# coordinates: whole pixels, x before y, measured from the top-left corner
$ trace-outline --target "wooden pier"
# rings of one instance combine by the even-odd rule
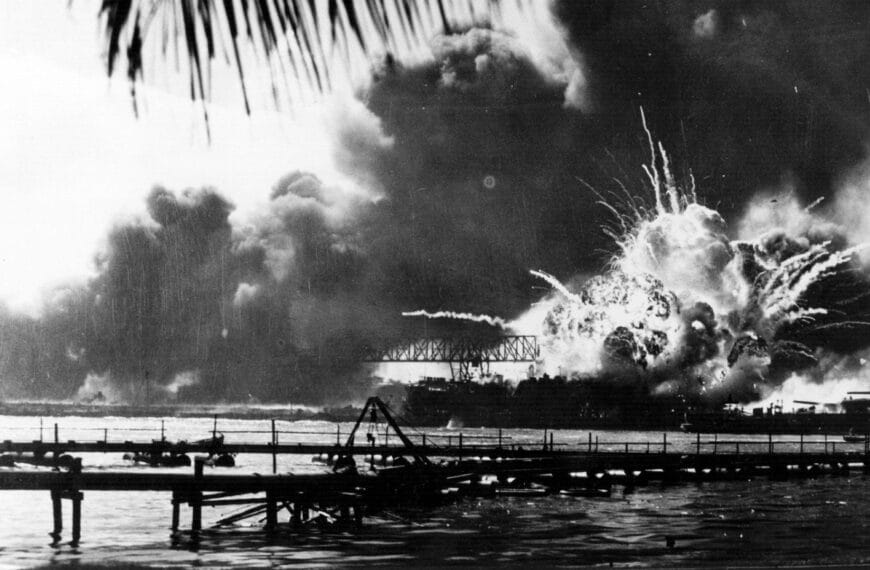
[[[182,505],[190,507],[190,531],[194,536],[202,530],[202,506],[245,505],[243,512],[222,518],[216,526],[228,525],[250,517],[265,517],[267,531],[279,528],[278,512],[287,509],[291,525],[299,525],[315,516],[325,520],[360,524],[365,516],[409,502],[436,502],[460,497],[532,493],[559,493],[594,497],[609,494],[612,485],[638,486],[654,481],[670,482],[763,477],[780,480],[825,475],[840,475],[854,469],[870,470],[870,443],[860,445],[801,439],[774,442],[772,437],[751,441],[701,440],[699,434],[692,449],[674,450],[664,434],[661,442],[608,442],[602,447],[590,437],[584,446],[557,445],[550,433],[537,446],[501,445],[467,445],[460,436],[456,446],[415,445],[401,430],[382,402],[372,397],[343,445],[301,444],[278,444],[274,438],[269,444],[227,444],[217,438],[199,443],[173,443],[162,440],[146,443],[96,441],[92,442],[2,442],[1,451],[59,456],[68,453],[108,452],[177,453],[187,452],[224,453],[306,454],[321,457],[331,468],[319,474],[277,474],[273,459],[272,474],[204,474],[205,457],[197,457],[192,472],[89,471],[78,457],[53,470],[0,469],[0,490],[49,490],[53,515],[52,535],[59,542],[63,526],[63,500],[72,504],[72,544],[77,544],[81,537],[81,512],[85,491],[149,491],[171,493],[173,533],[179,531]],[[372,437],[366,445],[355,445],[355,436],[368,411],[373,421],[379,412],[400,442],[396,445],[376,445]],[[385,467],[387,457],[394,465]]]

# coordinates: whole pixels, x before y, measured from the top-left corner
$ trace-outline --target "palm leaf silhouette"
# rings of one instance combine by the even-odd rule
[[[112,77],[123,58],[126,62],[135,111],[136,85],[143,75],[143,47],[160,31],[154,29],[162,26],[162,53],[165,60],[170,45],[188,62],[190,98],[195,101],[208,100],[207,78],[211,61],[223,54],[228,64],[237,71],[246,113],[251,113],[245,70],[239,46],[245,42],[263,57],[256,65],[268,65],[272,74],[273,94],[276,98],[276,78],[271,66],[275,62],[281,74],[322,92],[328,89],[332,80],[326,51],[357,42],[364,53],[382,52],[390,56],[403,46],[424,43],[437,31],[450,32],[458,14],[471,16],[472,20],[486,20],[498,11],[498,0],[475,1],[471,0],[102,0],[100,14],[105,30],[107,73]]]

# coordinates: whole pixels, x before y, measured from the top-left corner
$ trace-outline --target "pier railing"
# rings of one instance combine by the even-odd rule
[[[404,434],[414,445],[431,454],[456,454],[466,456],[475,451],[490,452],[497,450],[520,452],[536,450],[551,453],[567,453],[648,454],[673,452],[682,454],[731,455],[768,453],[829,454],[862,449],[869,454],[870,438],[865,438],[862,447],[833,436],[822,435],[785,437],[769,435],[750,439],[697,434],[693,440],[668,441],[668,432],[642,440],[605,440],[590,431],[585,437],[544,429],[540,438],[530,436],[515,438],[499,429],[469,432],[456,429],[436,432],[409,431]],[[44,448],[69,447],[100,443],[104,448],[89,451],[116,451],[125,445],[142,447],[164,441],[167,446],[178,445],[196,450],[196,445],[223,446],[235,452],[258,453],[309,453],[314,448],[322,449],[344,445],[349,431],[337,423],[334,430],[315,429],[309,430],[295,428],[289,420],[265,420],[263,428],[238,429],[234,426],[221,427],[216,416],[210,430],[205,430],[194,440],[184,440],[168,431],[165,420],[154,426],[125,427],[63,426],[57,421],[47,426],[41,418],[39,426],[0,426],[0,452],[25,451],[27,445],[41,444]],[[401,449],[405,444],[387,426],[359,437],[355,444],[359,449],[376,448],[378,453],[391,449]],[[39,438],[24,441],[14,436],[23,432]],[[571,438],[566,441],[556,441],[557,432],[561,439]]]

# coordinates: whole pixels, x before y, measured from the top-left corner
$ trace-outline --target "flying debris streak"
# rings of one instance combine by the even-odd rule
[[[570,291],[557,279],[553,276],[542,271],[534,270],[530,270],[530,273],[534,276],[544,280],[565,297],[576,302],[582,302],[581,298]]]
[[[420,316],[432,319],[442,319],[440,318],[462,320],[480,323],[484,323],[504,329],[508,327],[507,323],[503,318],[480,314],[476,314],[460,312],[446,311],[440,311],[433,313],[423,310],[419,310],[408,312],[402,312],[402,316],[407,317],[416,317]]]

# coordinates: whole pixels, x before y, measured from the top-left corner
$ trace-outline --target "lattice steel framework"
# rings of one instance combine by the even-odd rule
[[[529,335],[513,335],[501,337],[496,340],[479,340],[468,338],[431,338],[409,341],[387,347],[367,347],[362,359],[366,362],[444,362],[450,364],[452,374],[454,379],[466,380],[470,378],[472,367],[479,367],[482,374],[489,374],[489,364],[493,362],[534,362],[539,356],[537,337]],[[459,368],[454,370],[454,364]]]

